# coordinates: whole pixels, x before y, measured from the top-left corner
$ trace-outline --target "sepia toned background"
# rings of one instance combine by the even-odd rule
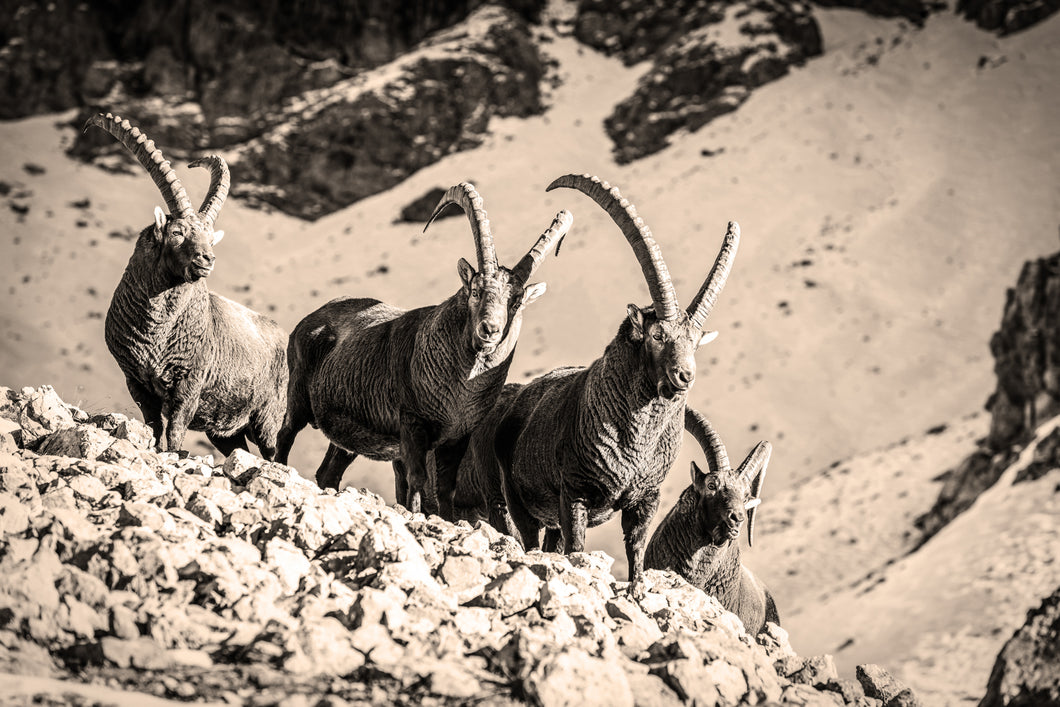
[[[309,312],[337,295],[371,296],[407,308],[437,303],[459,288],[456,261],[474,252],[465,218],[447,218],[421,232],[440,189],[470,179],[484,198],[502,263],[524,253],[561,207],[576,218],[562,251],[538,271],[549,291],[528,309],[510,380],[524,381],[560,365],[586,365],[602,353],[631,303],[647,304],[647,290],[631,250],[602,210],[579,193],[543,189],[562,173],[592,173],[620,187],[653,231],[685,304],[706,277],[730,218],[744,233],[733,271],[707,326],[721,335],[701,351],[690,404],[709,416],[738,460],[761,438],[774,443],[755,548],[743,556],[772,589],[797,650],[835,655],[842,672],[864,661],[887,663],[932,704],[974,703],[982,695],[995,655],[1031,608],[1060,584],[1057,471],[1013,485],[1034,454],[1024,408],[1038,404],[1039,441],[1053,430],[1049,353],[1026,352],[1042,369],[1019,397],[1004,377],[1021,371],[1021,321],[990,350],[1024,263],[1056,253],[1060,210],[1060,19],[1043,3],[778,3],[533,2],[483,3],[444,3],[159,3],[30,4],[7,17],[0,71],[7,94],[0,112],[0,244],[4,293],[0,316],[0,386],[53,385],[64,399],[90,411],[115,410],[140,417],[103,342],[103,317],[136,237],[161,199],[150,181],[107,135],[81,133],[86,115],[112,110],[142,127],[173,162],[193,201],[207,189],[207,171],[185,169],[192,157],[215,151],[231,163],[234,190],[216,225],[225,230],[210,288],[275,318],[288,332]],[[358,459],[344,481],[393,499],[391,466]],[[308,429],[297,439],[291,463],[311,479],[327,442]],[[607,549],[624,577],[620,530],[615,520],[589,533],[588,547]],[[663,489],[662,513],[688,483],[689,443]],[[1024,283],[1027,312],[1045,296],[1053,271],[1043,267]],[[193,454],[213,451],[197,434],[186,443]]]

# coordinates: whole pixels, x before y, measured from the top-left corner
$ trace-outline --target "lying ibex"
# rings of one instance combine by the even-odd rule
[[[511,269],[498,265],[487,215],[473,185],[464,183],[448,189],[427,225],[449,204],[458,204],[469,218],[478,256],[478,272],[462,257],[457,264],[463,287],[441,304],[407,311],[373,299],[338,298],[303,319],[294,330],[289,344],[290,376],[287,417],[279,438],[278,460],[285,461],[296,434],[308,424],[321,429],[331,443],[315,477],[322,487],[338,488],[343,472],[357,455],[394,462],[397,502],[418,513],[428,484],[426,454],[434,450],[437,489],[442,516],[452,518],[451,501],[457,470],[470,434],[493,404],[503,386],[519,336],[524,308],[546,291],[545,283],[527,284],[551,247],[558,244],[573,223],[571,213],[562,210],[529,252]]]
[[[670,570],[680,574],[690,583],[716,598],[727,609],[740,617],[748,633],[755,635],[764,630],[766,622],[781,623],[772,594],[751,571],[741,564],[739,537],[743,523],[747,523],[749,545],[753,545],[755,514],[772,449],[769,442],[761,441],[752,451],[736,471],[732,470],[721,438],[708,421],[695,410],[686,409],[685,424],[706,455],[708,471],[704,474],[693,460],[691,464],[692,484],[683,491],[677,502],[658,526],[647,546],[645,564],[647,568]]]
[[[728,276],[738,243],[738,226],[732,221],[714,266],[687,311],[681,311],[660,249],[630,203],[606,183],[588,175],[568,175],[555,180],[548,188],[567,187],[582,191],[608,212],[632,247],[640,263],[653,301],[652,309],[628,305],[627,316],[601,358],[586,368],[563,368],[545,375],[516,390],[504,408],[490,417],[473,437],[473,460],[480,478],[502,488],[507,509],[527,549],[539,547],[541,525],[551,528],[548,548],[557,543],[556,528],[561,529],[565,552],[582,551],[586,528],[603,522],[620,510],[630,575],[635,582],[641,579],[647,528],[658,506],[660,485],[680,450],[686,395],[695,378],[695,350],[716,336],[701,330]],[[492,493],[490,519],[499,530],[504,528],[504,509]]]
[[[154,224],[141,231],[132,256],[111,301],[105,323],[105,340],[125,376],[129,391],[153,431],[159,450],[164,436],[167,450],[179,451],[188,429],[205,432],[212,443],[226,456],[237,448],[247,448],[247,437],[257,445],[262,456],[271,459],[286,406],[287,371],[285,334],[273,320],[208,290],[205,279],[212,271],[215,260],[213,249],[224,233],[212,228],[229,190],[230,174],[223,158],[212,154],[190,164],[210,168],[212,184],[200,210],[195,211],[169,162],[147,137],[127,121],[108,113],[90,117],[84,129],[94,125],[107,131],[133,153],[160,190],[170,214],[155,207]]]

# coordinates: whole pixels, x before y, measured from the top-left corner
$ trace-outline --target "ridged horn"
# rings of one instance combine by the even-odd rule
[[[479,269],[480,272],[493,273],[498,267],[490,225],[481,197],[471,183],[463,182],[448,189],[438,204],[424,228],[424,233],[445,207],[454,203],[461,207],[469,219],[475,243]]]
[[[749,546],[753,546],[755,516],[760,500],[760,496],[772,450],[772,445],[767,441],[760,441],[740,466],[736,473],[742,479],[750,481],[750,497],[748,501],[749,507],[747,511],[748,521],[748,538]]]
[[[218,155],[207,155],[190,162],[188,167],[203,167],[210,170],[211,179],[208,193],[199,209],[199,213],[212,225],[215,221],[227,197],[231,182],[230,171],[224,159]]]
[[[691,434],[703,451],[706,457],[708,467],[711,472],[730,472],[731,468],[727,452],[719,434],[702,414],[690,408],[686,407],[684,420],[685,430]]]
[[[525,285],[545,258],[554,243],[557,257],[563,240],[573,223],[573,215],[568,210],[561,210],[556,216],[549,227],[539,238],[531,249],[515,266],[511,271],[513,279],[521,285]]]
[[[687,310],[690,320],[696,327],[701,329],[713,308],[723,288],[732,266],[739,243],[740,235],[740,229],[738,223],[734,221],[729,221],[723,245],[709,274],[698,293],[692,301]]]
[[[83,130],[93,126],[101,128],[118,140],[134,155],[151,177],[162,196],[171,215],[181,218],[187,218],[194,213],[187,195],[174,170],[153,141],[128,121],[112,114],[95,114],[87,120]]]
[[[545,191],[550,191],[558,187],[572,188],[589,196],[609,214],[632,247],[640,265],[650,292],[657,317],[662,320],[674,320],[678,314],[678,304],[675,290],[659,247],[647,226],[637,214],[635,206],[622,196],[618,189],[594,176],[568,174],[553,181]]]

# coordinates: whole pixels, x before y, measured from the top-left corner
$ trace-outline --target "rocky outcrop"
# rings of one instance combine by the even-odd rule
[[[476,11],[462,26],[437,34],[397,61],[321,90],[307,92],[263,120],[274,127],[239,148],[233,160],[242,178],[235,181],[233,192],[265,201],[289,213],[314,219],[395,185],[414,172],[452,152],[478,145],[485,135],[491,116],[527,116],[542,110],[539,86],[545,68],[523,20],[506,9],[488,6]]]
[[[442,3],[419,0],[395,3],[361,0],[340,3],[215,0],[111,0],[103,4],[60,0],[46,3],[4,3],[0,8],[0,77],[8,99],[0,109],[0,118],[11,118],[84,105],[107,97],[188,99],[200,104],[213,124],[222,117],[231,119],[254,113],[327,78],[316,75],[339,66],[351,73],[385,64],[411,49],[428,35],[462,21],[485,0],[458,0]],[[544,5],[540,0],[511,0],[502,3],[528,20],[535,21]],[[115,110],[130,107],[123,104],[110,106]]]
[[[608,571],[613,560],[602,553],[524,553],[516,541],[486,525],[453,524],[387,507],[378,496],[365,491],[324,492],[291,469],[238,451],[224,461],[154,452],[145,426],[118,414],[91,416],[61,401],[50,388],[14,390],[0,388],[0,644],[0,672],[71,678],[186,700],[248,701],[254,705],[371,703],[380,704],[707,704],[892,705],[893,679],[876,666],[863,666],[861,684],[838,679],[830,657],[801,658],[793,654],[784,631],[774,625],[755,642],[719,603],[670,573],[649,571],[644,592],[633,594]],[[58,696],[36,695],[36,702],[55,704]]]
[[[1060,586],[1038,607],[1028,612],[1027,620],[1008,641],[998,656],[989,680],[986,694],[978,705],[985,707],[1060,707]]]
[[[971,505],[980,494],[995,483],[1013,462],[1031,437],[1038,424],[1060,412],[1060,253],[1048,257],[1027,262],[1022,270],[1015,288],[1008,290],[1000,329],[991,337],[990,348],[995,360],[996,388],[985,405],[991,414],[990,432],[976,452],[946,474],[942,490],[932,509],[915,521],[925,541]],[[1050,460],[1045,447],[1034,473],[1040,473]]]
[[[807,3],[776,0],[745,0],[736,3],[684,0],[672,3],[657,3],[634,0],[613,3],[602,0],[581,0],[575,26],[576,37],[603,52],[620,55],[628,65],[650,58],[654,65],[639,82],[634,94],[619,103],[604,125],[615,145],[614,154],[621,164],[664,149],[670,135],[681,129],[694,131],[723,114],[736,109],[756,87],[785,75],[791,65],[800,65],[823,51],[819,29]]]
[[[98,109],[114,112],[133,121],[161,146],[168,157],[186,159],[207,150],[222,150],[234,173],[233,193],[312,220],[390,187],[449,153],[479,145],[493,116],[526,116],[542,111],[540,84],[546,70],[525,20],[513,10],[491,5],[476,10],[457,27],[437,33],[389,63],[356,73],[331,58],[311,63],[303,61],[244,77],[238,71],[256,72],[283,58],[251,58],[221,74],[242,88],[203,85],[197,94],[175,89],[161,95],[131,96],[121,90],[84,109],[74,120],[78,128]],[[69,154],[114,169],[137,168],[119,144],[100,131],[79,132]]]
[[[1034,25],[1060,10],[1060,0],[958,0],[957,12],[976,23],[979,27],[1005,35],[1022,30]]]
[[[941,11],[947,7],[946,3],[936,0],[813,0],[814,4],[824,7],[841,7],[859,10],[871,15],[882,17],[901,17],[909,20],[918,26],[922,26],[927,17],[933,12]]]

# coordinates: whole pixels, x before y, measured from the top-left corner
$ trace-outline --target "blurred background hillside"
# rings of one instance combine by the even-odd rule
[[[844,672],[863,661],[891,664],[934,705],[978,701],[998,651],[1032,606],[1060,584],[1056,440],[1050,425],[1060,399],[1060,270],[1055,257],[1060,216],[1060,17],[1056,0],[961,0],[956,6],[918,0],[720,1],[300,2],[59,2],[0,6],[0,201],[0,258],[6,263],[0,317],[0,385],[48,384],[80,407],[139,414],[103,341],[103,317],[136,237],[161,197],[137,165],[102,131],[80,132],[88,114],[110,110],[141,126],[173,162],[194,200],[206,190],[207,174],[185,164],[206,151],[221,153],[231,164],[234,190],[217,223],[226,233],[210,288],[274,317],[288,332],[311,310],[338,295],[372,296],[408,308],[435,303],[457,290],[456,260],[474,252],[465,219],[449,217],[421,233],[436,189],[472,180],[485,200],[502,262],[523,253],[561,207],[574,211],[575,223],[561,253],[540,268],[549,292],[528,309],[510,379],[523,381],[559,365],[586,365],[603,352],[630,303],[649,301],[640,269],[617,229],[595,204],[573,191],[543,192],[552,178],[570,172],[598,174],[634,202],[658,241],[685,304],[708,272],[729,219],[739,220],[744,236],[731,277],[708,324],[722,335],[698,354],[698,380],[688,400],[718,426],[733,457],[741,458],[759,438],[774,444],[756,548],[744,556],[773,589],[793,643],[803,653],[833,652]],[[357,460],[345,481],[393,497],[390,465]],[[308,429],[297,440],[291,463],[311,478],[327,443]],[[590,532],[588,545],[623,559],[618,523]],[[664,512],[687,483],[691,443],[664,486]],[[194,454],[211,451],[198,435],[187,443]]]

